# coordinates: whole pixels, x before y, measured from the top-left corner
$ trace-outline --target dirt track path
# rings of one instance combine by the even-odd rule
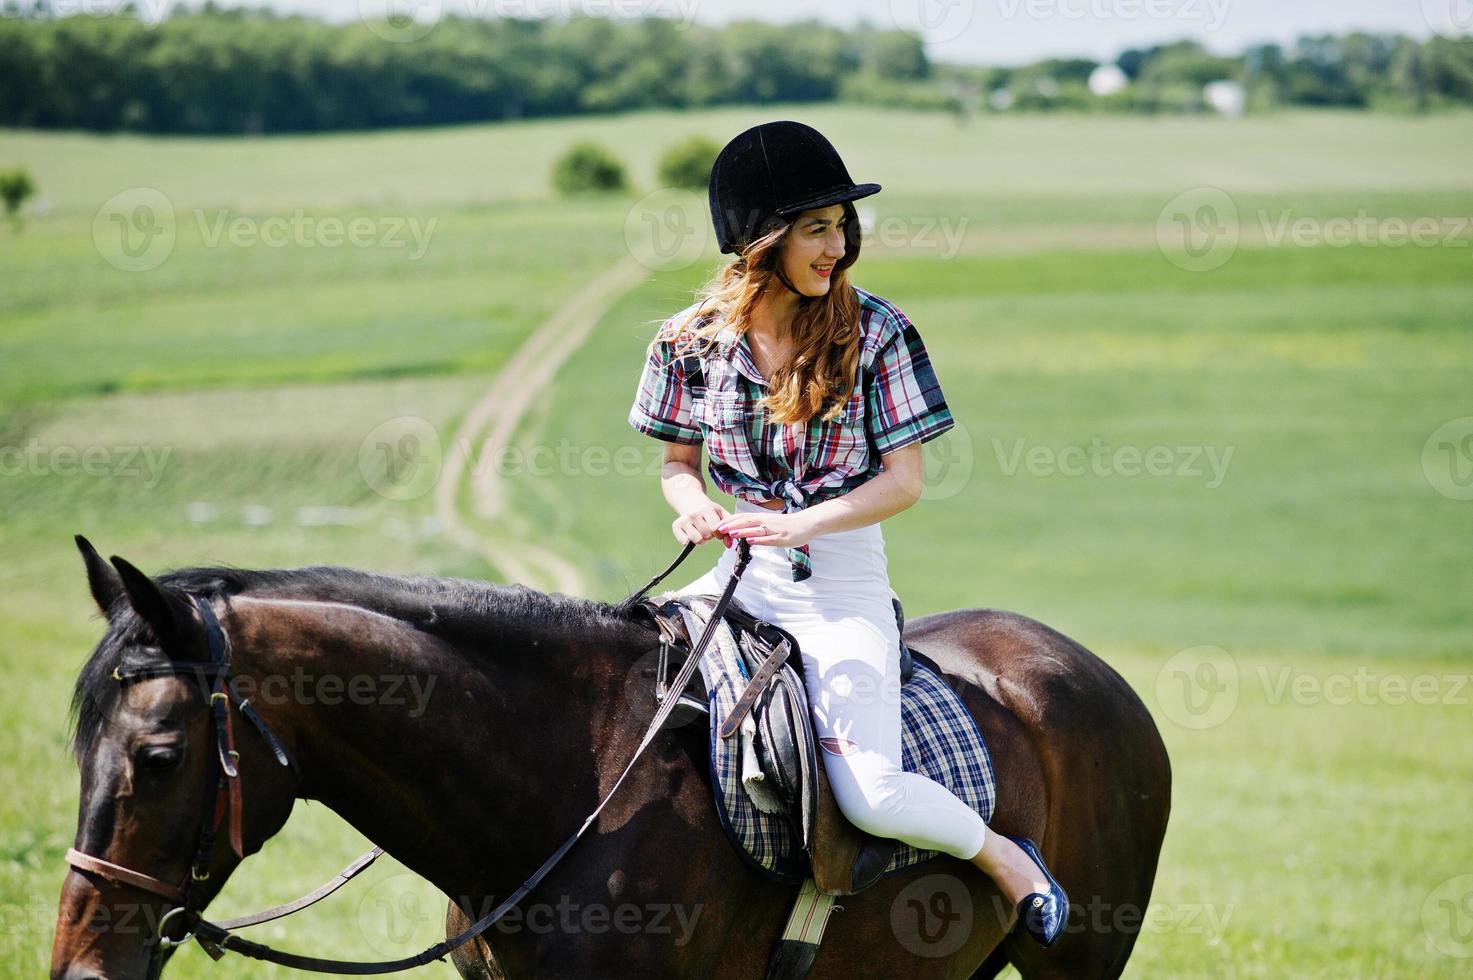
[[[472,513],[483,527],[506,515],[507,492],[496,462],[498,448],[510,446],[532,403],[588,335],[610,303],[644,279],[648,270],[627,255],[584,287],[535,330],[498,373],[484,396],[470,409],[449,444],[458,450],[448,453],[435,492],[436,513],[449,535],[461,545],[478,552],[509,581],[574,595],[585,595],[583,579],[576,566],[553,550],[537,542],[477,531],[468,524],[457,505],[462,486],[469,485]],[[473,452],[458,451],[475,445]]]

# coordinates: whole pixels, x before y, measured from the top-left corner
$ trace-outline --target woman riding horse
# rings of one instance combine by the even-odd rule
[[[814,128],[792,121],[775,121],[744,131],[723,149],[711,170],[710,209],[721,252],[738,255],[701,292],[698,302],[667,320],[651,344],[628,422],[665,443],[662,494],[678,515],[671,526],[677,540],[688,545],[718,538],[728,547],[714,567],[676,592],[718,594],[731,577],[738,539],[758,546],[734,596],[753,613],[790,631],[798,639],[820,748],[837,803],[849,821],[868,833],[967,859],[991,877],[1017,909],[1023,928],[1044,947],[1054,944],[1068,917],[1068,899],[1031,841],[990,832],[980,815],[939,782],[902,769],[899,644],[880,523],[921,499],[922,445],[955,426],[918,331],[893,304],[850,283],[847,272],[860,253],[860,231],[853,201],[879,192],[880,184],[855,184],[833,145]],[[738,499],[734,514],[709,498],[699,469],[702,443],[710,450],[709,472],[718,489]]]

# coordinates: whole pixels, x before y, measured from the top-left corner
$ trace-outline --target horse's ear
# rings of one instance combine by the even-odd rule
[[[103,560],[99,553],[85,537],[79,534],[73,537],[83,559],[92,596],[103,615],[110,618],[112,609],[117,600],[123,596],[125,591],[122,580],[116,569]]]
[[[119,575],[130,604],[135,612],[147,623],[166,652],[172,655],[187,653],[194,649],[199,630],[190,605],[184,595],[176,590],[160,585],[127,561],[114,555],[110,560]]]

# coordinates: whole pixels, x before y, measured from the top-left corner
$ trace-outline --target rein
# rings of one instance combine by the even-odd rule
[[[306,971],[356,976],[400,972],[437,960],[489,929],[519,903],[568,853],[606,807],[670,715],[722,619],[739,580],[750,560],[750,543],[742,539],[731,576],[702,633],[658,707],[644,735],[617,780],[579,828],[542,863],[508,898],[463,932],[413,955],[395,960],[364,962],[317,958],[280,950],[236,936],[232,930],[280,918],[320,901],[371,865],[385,850],[375,846],[315,890],[295,900],[258,913],[216,923],[204,919],[197,905],[199,883],[207,881],[216,830],[228,813],[231,847],[239,858],[244,859],[241,826],[242,796],[230,705],[234,704],[264,737],[280,765],[295,767],[277,738],[246,699],[240,699],[228,684],[230,642],[207,599],[190,597],[203,620],[210,661],[174,661],[124,673],[115,668],[113,677],[124,685],[141,680],[197,672],[210,678],[210,704],[219,772],[215,805],[205,807],[189,876],[178,885],[70,848],[65,857],[71,866],[179,903],[160,917],[149,960],[148,977],[152,980],[162,973],[165,950],[195,940],[216,961],[228,951]],[[623,604],[632,605],[680,565],[696,545],[690,541],[674,561]],[[174,940],[165,931],[177,915],[188,921],[184,935]]]

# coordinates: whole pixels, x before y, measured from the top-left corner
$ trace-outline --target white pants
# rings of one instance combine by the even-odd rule
[[[899,636],[892,604],[883,537],[879,524],[819,536],[810,543],[813,573],[806,581],[794,582],[782,547],[751,545],[751,560],[733,595],[748,611],[791,632],[799,642],[820,752],[839,807],[849,821],[868,833],[969,859],[981,849],[988,828],[980,816],[940,783],[902,769]],[[725,549],[714,568],[674,592],[720,595],[728,584],[737,554],[735,547]],[[773,513],[738,497],[735,511]]]

